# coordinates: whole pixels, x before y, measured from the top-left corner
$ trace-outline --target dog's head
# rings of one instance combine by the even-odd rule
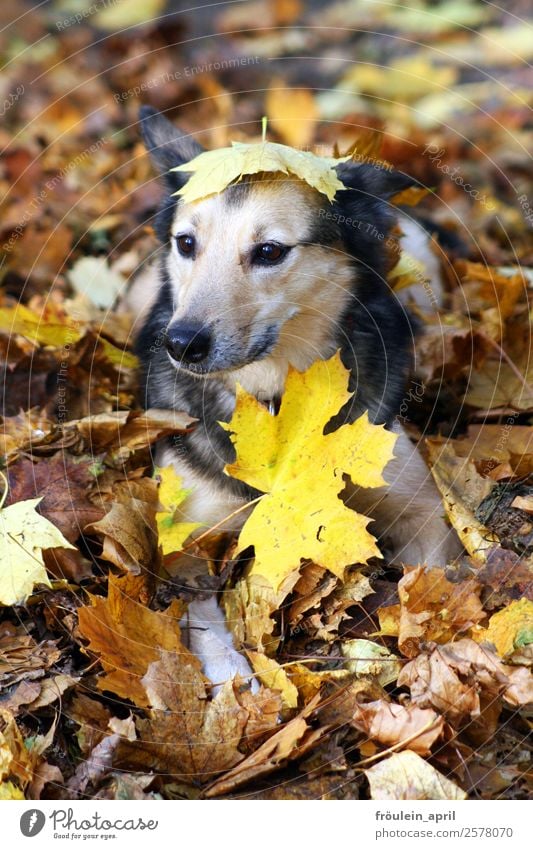
[[[149,107],[141,109],[141,125],[145,144],[169,191],[156,218],[156,232],[165,249],[165,277],[170,290],[172,314],[166,329],[166,347],[173,365],[195,374],[207,375],[239,369],[268,357],[289,362],[302,370],[316,359],[333,353],[338,344],[338,325],[354,297],[358,298],[358,283],[370,275],[382,275],[386,255],[383,241],[393,222],[385,199],[406,184],[405,178],[370,166],[354,165],[339,166],[340,176],[347,188],[333,205],[302,181],[280,174],[255,174],[211,197],[187,204],[174,195],[189,176],[169,169],[192,160],[203,148]]]

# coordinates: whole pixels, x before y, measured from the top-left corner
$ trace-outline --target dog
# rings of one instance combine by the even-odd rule
[[[182,506],[183,521],[213,525],[259,494],[245,484],[224,474],[224,466],[235,458],[229,435],[217,423],[232,418],[237,382],[275,412],[290,365],[303,372],[317,359],[328,359],[338,350],[349,373],[352,398],[328,427],[333,429],[367,411],[372,422],[385,425],[398,433],[394,457],[383,474],[389,485],[379,490],[352,490],[346,502],[373,519],[372,533],[391,544],[391,561],[441,567],[460,554],[460,544],[444,519],[442,503],[426,465],[396,420],[412,365],[415,324],[403,301],[392,291],[386,279],[388,257],[386,243],[399,220],[409,252],[431,257],[428,232],[391,204],[391,198],[414,183],[407,175],[368,163],[340,162],[336,171],[345,188],[331,201],[302,181],[283,174],[260,174],[247,177],[221,192],[187,205],[176,194],[188,178],[187,173],[170,170],[193,159],[204,149],[151,107],[142,107],[140,118],[142,137],[166,190],[154,223],[161,257],[140,274],[129,296],[129,307],[136,312],[136,352],[142,365],[143,405],[185,411],[199,421],[190,432],[164,440],[157,448],[156,461],[161,466],[173,464],[191,494]],[[245,520],[247,513],[241,511],[222,527],[234,531]],[[433,295],[439,297],[440,284],[437,275],[431,282]],[[211,601],[209,615],[218,616]]]

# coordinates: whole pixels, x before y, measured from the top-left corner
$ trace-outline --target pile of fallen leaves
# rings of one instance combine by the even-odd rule
[[[501,11],[480,3],[450,4],[412,9],[390,3],[384,23],[380,4],[243,3],[218,12],[219,43],[191,37],[206,30],[202,11],[158,19],[166,4],[151,0],[152,22],[137,19],[127,0],[71,27],[56,29],[50,8],[32,13],[22,41],[41,45],[25,54],[17,31],[2,31],[4,54],[22,53],[6,70],[7,91],[23,90],[4,115],[0,181],[5,197],[1,228],[0,352],[3,373],[0,600],[0,798],[189,798],[204,797],[432,799],[526,797],[531,789],[531,724],[533,640],[533,402],[530,316],[533,256],[528,208],[520,198],[533,196],[526,165],[531,147],[524,68],[532,47],[517,18],[502,28]],[[179,553],[193,529],[176,519],[186,494],[172,469],[153,470],[151,450],[157,440],[195,427],[186,414],[139,408],[132,340],[135,318],[112,309],[135,269],[156,249],[151,223],[159,192],[135,130],[139,93],[217,149],[237,138],[240,156],[260,137],[260,117],[266,112],[277,141],[298,148],[350,149],[353,157],[389,163],[415,175],[431,192],[401,199],[438,224],[450,237],[433,246],[447,281],[446,307],[418,317],[426,330],[418,340],[416,371],[399,414],[410,435],[424,445],[447,517],[465,545],[465,557],[445,570],[425,571],[420,564],[386,566],[363,517],[342,506],[343,473],[363,486],[380,486],[394,437],[363,419],[324,437],[322,428],[346,401],[346,377],[336,359],[290,377],[280,412],[275,417],[243,392],[230,425],[238,459],[227,471],[262,492],[238,539],[205,532],[191,550],[209,562],[208,576],[182,572]],[[222,685],[216,696],[197,659],[184,645],[179,624],[198,589],[219,593],[236,646],[246,655],[260,685],[256,693],[240,678]],[[398,290],[420,282],[420,266],[400,260],[389,279]],[[0,10],[3,25],[16,17],[14,2]],[[351,62],[356,48],[359,63],[330,62],[333,49]],[[306,54],[317,57],[308,66],[293,60]],[[503,82],[496,88],[483,68]]]

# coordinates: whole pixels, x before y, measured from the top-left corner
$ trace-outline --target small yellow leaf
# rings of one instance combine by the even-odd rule
[[[251,574],[261,574],[277,590],[288,575],[299,568],[301,558],[306,558],[328,569],[342,579],[346,565],[365,562],[372,556],[381,556],[373,536],[365,529],[370,520],[346,507],[338,496],[344,487],[343,473],[348,474],[355,485],[377,487],[385,485],[381,470],[391,458],[396,436],[383,427],[370,424],[366,412],[354,422],[324,436],[324,427],[351,396],[347,389],[349,375],[338,354],[327,361],[317,361],[303,374],[291,369],[288,376],[279,414],[274,417],[253,397],[238,386],[236,408],[230,423],[221,425],[229,431],[236,450],[237,461],[225,467],[226,472],[267,494],[259,502],[243,527],[239,539],[239,551],[254,545],[256,555]]]
[[[25,798],[23,792],[10,781],[0,783],[0,801],[9,800],[24,800]]]
[[[19,502],[1,510],[0,515],[1,536],[0,541],[0,604],[7,605],[22,604],[31,593],[35,584],[39,583],[51,586],[44,565],[42,550],[52,548],[76,549],[65,538],[58,528],[36,511],[36,507],[42,499],[38,498]]]
[[[371,641],[362,639],[345,640],[341,645],[341,653],[347,660],[345,664],[346,669],[357,677],[372,676],[384,687],[396,680],[401,670],[402,666],[400,659],[383,646]]]
[[[387,278],[397,292],[412,285],[421,284],[422,281],[427,280],[426,268],[424,264],[406,251],[402,251],[399,259],[395,266],[388,272]]]
[[[488,628],[479,631],[474,635],[477,642],[487,641],[493,643],[499,656],[504,659],[513,654],[514,650],[521,649],[528,645],[533,644],[533,603],[526,598],[522,598],[512,602],[507,606],[490,617]]]
[[[113,32],[133,26],[154,23],[163,12],[165,7],[165,0],[143,0],[142,5],[135,0],[121,0],[121,3],[107,3],[95,4],[98,10],[94,17],[95,22],[97,27]],[[91,7],[87,7],[88,14]]]
[[[391,202],[396,205],[407,206],[416,206],[423,198],[427,196],[430,191],[428,188],[424,187],[411,186],[403,190],[396,194],[391,198]]]
[[[182,480],[176,473],[173,466],[155,469],[161,481],[159,489],[159,500],[164,508],[162,511],[156,513],[156,518],[159,534],[159,539],[164,555],[180,551],[183,545],[192,532],[203,525],[199,523],[190,523],[177,521],[175,515],[182,502],[189,496],[190,490],[182,489]]]
[[[292,175],[304,181],[313,188],[324,194],[332,201],[337,191],[344,188],[335,171],[335,166],[342,160],[331,157],[322,157],[308,151],[301,151],[285,145],[265,141],[258,143],[247,143],[233,142],[231,147],[203,152],[190,161],[171,170],[193,173],[185,185],[176,193],[189,203],[223,191],[232,183],[239,180],[245,175],[267,172],[279,172]]]
[[[98,342],[101,344],[106,357],[109,362],[120,367],[134,369],[138,367],[139,361],[136,355],[128,351],[116,346],[100,335]]]
[[[350,89],[354,92],[406,103],[410,103],[433,91],[441,92],[454,85],[458,77],[458,68],[451,66],[438,66],[422,56],[398,58],[393,65],[385,67],[368,63],[355,64],[340,82],[339,88]]]
[[[58,317],[52,322],[45,314],[40,315],[19,303],[16,307],[0,308],[0,331],[5,333],[21,335],[35,343],[47,346],[59,347],[79,340],[82,334],[74,323],[68,320],[66,316],[60,321]]]
[[[311,143],[319,113],[312,93],[308,90],[287,88],[282,81],[278,79],[273,82],[267,94],[266,101],[266,110],[271,126],[287,144],[297,147],[306,147]]]
[[[259,652],[247,651],[248,657],[252,665],[254,671],[258,676],[263,684],[269,689],[281,691],[282,705],[287,708],[296,708],[298,701],[298,691],[295,685],[291,682],[283,668],[273,659]]]

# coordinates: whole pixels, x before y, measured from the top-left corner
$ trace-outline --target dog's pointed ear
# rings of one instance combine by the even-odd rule
[[[185,163],[191,160],[203,151],[202,146],[188,135],[179,130],[166,118],[150,106],[142,106],[139,113],[141,136],[155,166],[159,172],[173,183],[177,183],[185,178],[173,172],[169,174],[170,169]]]
[[[339,178],[347,189],[352,189],[360,191],[376,199],[389,200],[395,195],[408,188],[420,185],[414,177],[392,169],[367,163],[348,162],[338,164],[336,171]]]

